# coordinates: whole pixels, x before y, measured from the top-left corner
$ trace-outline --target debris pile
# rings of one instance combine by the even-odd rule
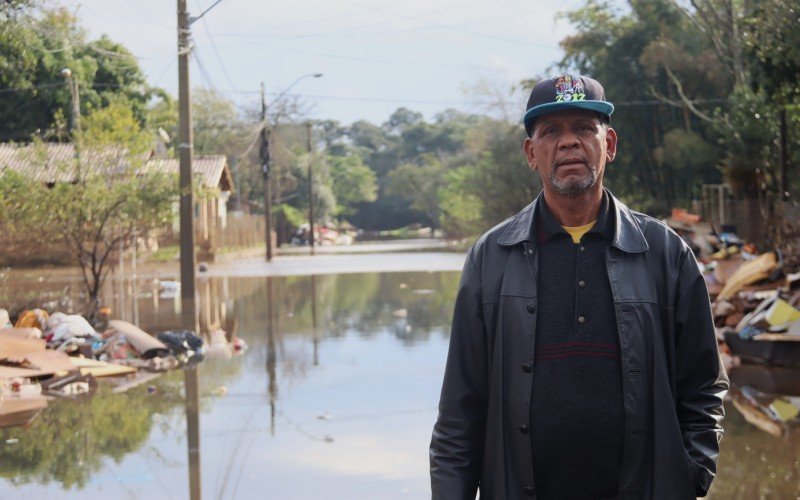
[[[110,320],[102,331],[98,331],[82,316],[56,312],[50,315],[43,309],[24,310],[12,327],[7,310],[0,309],[0,428],[28,424],[44,409],[52,398],[79,400],[93,397],[99,381],[113,385],[113,392],[119,393],[152,380],[165,371],[195,364],[203,360],[208,347],[203,339],[193,331],[166,331],[154,336],[126,321]],[[224,331],[215,335],[215,353],[227,349],[232,353],[240,353],[247,347],[243,341],[227,342]]]
[[[776,366],[800,368],[800,253],[792,251],[794,242],[773,251],[762,251],[753,243],[742,240],[732,228],[718,232],[709,224],[701,222],[699,217],[675,208],[671,217],[665,221],[686,241],[696,254],[712,300],[712,308],[723,360],[728,368],[747,362]]]

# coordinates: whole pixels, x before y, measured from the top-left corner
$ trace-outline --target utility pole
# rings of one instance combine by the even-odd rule
[[[265,91],[263,81],[261,87],[261,138],[260,157],[262,165],[262,173],[264,177],[264,187],[266,234],[266,262],[272,261],[272,241],[271,237],[272,227],[272,218],[271,214],[272,202],[270,166],[270,149],[269,138],[270,132],[267,125]]]
[[[192,158],[193,150],[193,144],[191,110],[191,99],[189,79],[189,55],[191,51],[190,28],[190,21],[186,6],[186,0],[178,0],[178,54],[179,92],[179,142],[178,146],[180,170],[179,186],[180,198],[180,253],[181,295],[182,299],[187,299],[193,302],[195,297],[195,264],[193,218]]]
[[[315,255],[314,217],[314,202],[313,179],[313,167],[312,144],[311,137],[312,125],[310,121],[306,121],[306,132],[307,152],[309,153],[308,166],[308,183],[309,205],[309,232],[310,254]]]

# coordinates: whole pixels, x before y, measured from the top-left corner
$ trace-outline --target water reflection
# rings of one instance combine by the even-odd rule
[[[241,472],[221,480],[219,470],[247,468],[240,455],[253,452],[251,438],[258,435],[258,408],[267,407],[269,421],[264,431],[274,439],[329,444],[334,442],[334,426],[345,442],[352,422],[378,422],[398,415],[431,417],[436,413],[433,394],[410,397],[399,393],[362,397],[340,407],[350,396],[345,393],[364,375],[373,385],[382,383],[382,370],[398,368],[404,374],[391,377],[400,382],[414,373],[414,352],[406,353],[406,363],[396,365],[386,357],[395,349],[381,340],[387,333],[397,346],[412,347],[428,340],[437,331],[441,341],[432,352],[441,357],[458,277],[456,273],[418,273],[410,274],[364,274],[277,278],[231,279],[200,279],[195,302],[182,300],[179,294],[160,293],[158,279],[114,280],[104,303],[111,304],[115,317],[138,322],[148,332],[191,327],[205,335],[222,328],[229,342],[240,335],[252,346],[245,358],[210,357],[194,370],[172,372],[122,395],[102,386],[94,399],[83,404],[57,400],[27,429],[4,429],[0,448],[0,498],[26,492],[38,497],[49,484],[60,485],[64,495],[101,496],[104,483],[122,484],[138,497],[164,488],[164,481],[175,484],[175,467],[183,468],[184,486],[170,496],[200,499],[203,491],[213,496],[260,489],[244,485]],[[298,411],[293,396],[309,377],[316,376],[309,388],[329,384],[318,372],[354,374],[359,378],[308,401],[314,411]],[[368,342],[366,349],[381,348],[383,352],[356,362],[360,342]],[[241,432],[234,450],[218,439]],[[425,388],[434,392],[440,375],[433,370]],[[226,414],[223,430],[208,432]],[[422,422],[420,435],[426,440],[430,422]],[[63,290],[63,282],[46,282],[55,289]],[[261,390],[249,384],[262,380]],[[425,468],[424,452],[418,463]],[[394,410],[389,402],[403,405]],[[441,367],[441,358],[431,365]],[[396,392],[402,387],[390,382]]]
[[[81,404],[56,399],[29,428],[0,430],[0,498],[52,496],[102,498],[111,483],[135,497],[172,498],[263,498],[267,482],[274,498],[429,498],[426,448],[435,415],[458,273],[377,273],[294,277],[199,279],[195,306],[159,292],[158,283],[148,279],[113,284],[114,312],[123,319],[139,318],[141,327],[152,332],[185,327],[187,320],[203,335],[222,328],[229,342],[240,336],[251,345],[245,357],[233,357],[221,351],[202,362],[196,370],[168,373],[121,396],[102,386],[93,400]],[[790,410],[800,403],[800,375],[794,370],[744,366],[730,372],[735,389],[726,403],[725,437],[711,498],[795,498],[800,495],[800,434],[797,415]],[[781,416],[777,425],[771,408]],[[135,293],[135,301],[124,293]]]
[[[726,404],[725,434],[723,438],[717,478],[708,497],[722,499],[779,498],[797,498],[800,494],[800,401],[800,370],[750,365],[743,365],[730,371],[732,386]]]
[[[200,443],[199,404],[199,378],[197,366],[189,367],[184,370],[185,402],[187,437],[188,465],[189,477],[189,495],[191,500],[200,500],[201,496]]]

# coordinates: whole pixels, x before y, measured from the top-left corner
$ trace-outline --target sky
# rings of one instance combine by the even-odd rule
[[[521,118],[526,95],[508,95],[512,86],[523,79],[549,75],[562,55],[558,42],[575,30],[565,19],[557,19],[557,13],[582,7],[585,0],[409,0],[402,2],[383,0],[286,0],[277,3],[261,0],[223,0],[192,25],[193,50],[191,69],[191,86],[214,88],[241,106],[258,105],[260,84],[264,81],[268,101],[280,96],[301,96],[310,119],[333,119],[347,125],[360,119],[382,124],[401,105],[422,113],[428,120],[447,108],[477,113],[492,114],[514,120]],[[176,0],[62,0],[58,3],[75,12],[92,40],[104,33],[127,47],[137,57],[150,85],[160,87],[177,96]],[[197,16],[216,0],[187,0],[190,15]],[[321,78],[303,76],[322,72]],[[491,103],[504,102],[503,108]]]

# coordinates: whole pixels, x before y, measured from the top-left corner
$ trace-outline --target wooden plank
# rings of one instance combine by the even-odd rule
[[[32,327],[11,327],[9,328],[4,328],[0,329],[0,337],[4,336],[17,338],[28,339],[41,339],[43,333],[38,328]]]
[[[31,368],[24,368],[12,366],[0,366],[0,377],[20,377],[33,378],[52,375],[63,372],[66,373],[75,369],[70,360],[71,359],[66,353],[50,350],[43,350],[39,352],[29,352],[23,355],[8,357],[17,360],[25,360],[30,363]]]
[[[133,367],[107,363],[102,361],[85,358],[70,358],[73,366],[78,368],[83,375],[91,374],[95,377],[116,376],[135,373],[139,370]]]
[[[42,410],[47,406],[47,399],[41,396],[30,398],[6,398],[0,405],[0,428],[28,424]]]
[[[800,335],[791,335],[776,333],[763,333],[754,336],[751,340],[760,341],[770,341],[793,342],[800,342]]]
[[[15,334],[4,334],[0,336],[0,359],[8,357],[16,357],[23,356],[29,353],[43,351],[45,350],[46,344],[44,340],[40,339],[21,338]]]

